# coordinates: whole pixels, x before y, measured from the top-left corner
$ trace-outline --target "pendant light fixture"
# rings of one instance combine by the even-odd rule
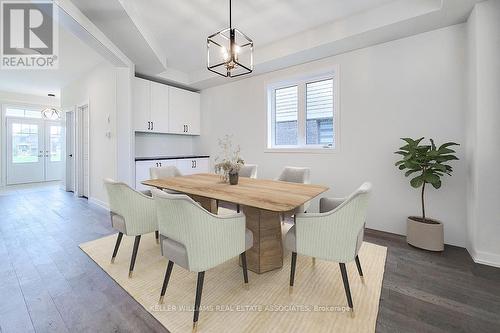
[[[57,109],[53,107],[47,107],[41,111],[42,115],[43,118],[51,120],[60,120],[61,118],[61,112]],[[51,97],[55,97],[55,94],[49,93],[48,96]]]
[[[232,26],[231,0],[229,0],[229,28],[222,30],[207,37],[207,69],[212,72],[225,77],[235,77],[252,73],[253,69],[253,42],[250,38],[240,31]]]

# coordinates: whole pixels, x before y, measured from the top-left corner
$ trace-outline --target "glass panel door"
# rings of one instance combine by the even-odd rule
[[[44,181],[44,150],[43,121],[34,119],[7,118],[7,184],[14,184]]]

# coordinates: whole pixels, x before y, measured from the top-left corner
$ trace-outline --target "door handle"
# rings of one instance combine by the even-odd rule
[[[73,154],[70,154],[67,156],[72,157],[73,157]]]

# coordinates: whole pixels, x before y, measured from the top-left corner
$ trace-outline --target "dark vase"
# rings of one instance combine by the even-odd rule
[[[239,176],[238,173],[229,173],[229,181],[230,185],[237,185],[238,183]]]

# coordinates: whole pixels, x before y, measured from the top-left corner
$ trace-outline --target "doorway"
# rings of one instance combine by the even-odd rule
[[[63,145],[63,128],[60,122],[33,118],[27,118],[9,117],[6,119],[7,131],[6,180],[8,185],[38,182],[61,180],[63,175],[64,168]]]

